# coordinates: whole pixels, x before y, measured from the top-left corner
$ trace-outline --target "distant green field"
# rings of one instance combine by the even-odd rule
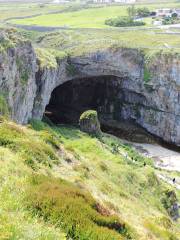
[[[13,23],[26,24],[30,25],[53,26],[60,26],[81,27],[108,27],[104,25],[104,23],[105,19],[117,16],[121,16],[126,15],[126,7],[124,6],[115,6],[111,7],[106,7],[94,9],[85,9],[80,11],[64,13],[60,14],[46,15],[41,16],[28,19],[18,20],[14,20]]]
[[[46,14],[50,12],[61,11],[70,5],[60,5],[48,4],[30,3],[29,4],[25,3],[9,3],[3,4],[5,3],[0,3],[0,22],[9,18],[24,17],[39,14]]]
[[[11,22],[16,24],[35,25],[56,27],[65,26],[69,27],[86,28],[105,28],[109,27],[105,25],[104,22],[107,18],[111,18],[119,16],[126,16],[127,14],[127,6],[123,5],[125,6],[110,6],[97,8],[93,8],[85,9],[77,11],[60,13],[56,14],[45,14],[41,16],[29,18],[27,19],[22,19],[12,20]],[[161,4],[152,4],[146,5],[142,4],[139,6],[146,6],[151,10],[162,7],[180,7],[180,3],[165,3]],[[148,24],[152,23],[148,19]]]

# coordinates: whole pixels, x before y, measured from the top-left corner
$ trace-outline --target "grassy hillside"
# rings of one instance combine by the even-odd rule
[[[129,31],[101,30],[82,30],[62,30],[58,32],[44,34],[40,36],[36,36],[35,44],[42,48],[50,49],[54,49],[65,52],[68,54],[77,56],[83,54],[105,49],[110,48],[115,50],[120,47],[137,48],[148,52],[152,55],[158,51],[165,51],[169,52],[173,54],[180,52],[180,39],[179,35],[171,35],[165,34],[160,31],[142,31],[138,30],[134,31]],[[26,31],[24,34],[27,35]],[[167,45],[169,46],[167,49]]]
[[[34,121],[26,127],[1,119],[0,128],[0,160],[1,164],[0,173],[1,188],[0,195],[0,239],[39,239],[48,240],[72,238],[77,239],[107,239],[111,240],[120,239],[152,239],[175,240],[180,238],[179,231],[180,223],[172,221],[168,213],[168,209],[164,203],[168,201],[166,192],[169,187],[157,178],[151,160],[141,157],[129,145],[123,145],[121,141],[114,137],[104,134],[101,139],[94,138],[73,127],[64,126],[54,127],[38,121]]]

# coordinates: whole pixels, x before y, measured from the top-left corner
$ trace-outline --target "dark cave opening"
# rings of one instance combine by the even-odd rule
[[[138,118],[140,113],[134,107],[134,102],[136,102],[136,107],[146,100],[142,95],[129,90],[122,87],[122,83],[126,79],[113,76],[95,76],[97,77],[92,77],[72,80],[64,83],[56,88],[52,92],[50,101],[45,110],[45,114],[54,124],[71,124],[76,125],[78,124],[80,115],[86,110],[92,109],[97,111],[99,119],[101,123],[101,129],[104,131],[126,139],[141,142],[149,142],[153,141],[153,137],[149,133],[136,123],[136,118]]]
[[[46,108],[46,114],[49,114],[50,119],[55,123],[64,123],[77,124],[79,120],[80,115],[86,110],[92,109],[97,111],[100,118],[107,119],[118,119],[120,116],[118,112],[118,97],[121,80],[115,77],[111,76],[103,76],[99,77],[95,77],[79,79],[67,82],[59,86],[52,92],[50,101]]]

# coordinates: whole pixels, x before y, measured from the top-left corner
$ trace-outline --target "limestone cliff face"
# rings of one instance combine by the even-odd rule
[[[35,53],[30,42],[22,41],[13,46],[9,47],[6,49],[1,48],[0,57],[0,94],[4,96],[8,103],[12,119],[20,123],[28,122],[26,120],[32,117],[33,100],[36,94],[35,72],[37,71],[36,58]],[[5,44],[9,44],[9,40],[5,33],[0,33],[0,43],[5,46]]]
[[[138,122],[143,125],[146,129],[169,142],[173,142],[180,146],[180,60],[179,56],[159,54],[154,57],[149,65],[149,70],[151,75],[150,79],[147,84],[144,84],[142,91],[146,97],[147,101],[147,105],[149,108],[142,113],[140,118]]]
[[[30,43],[25,42],[20,44],[13,48],[9,48],[6,52],[0,54],[0,88],[1,92],[5,93],[11,110],[11,114],[13,119],[20,123],[27,123],[30,118],[36,118],[40,119],[43,115],[46,106],[49,102],[52,91],[58,86],[67,81],[71,80],[76,81],[76,79],[93,77],[94,76],[114,76],[118,78],[118,87],[116,82],[114,86],[119,92],[117,98],[119,106],[116,110],[121,118],[134,120],[150,132],[160,137],[166,141],[180,145],[180,60],[178,56],[172,56],[160,54],[153,58],[148,65],[147,70],[145,67],[145,62],[143,54],[139,50],[133,49],[109,49],[88,54],[85,56],[65,58],[57,62],[57,67],[51,68],[46,67],[41,68],[37,62],[37,58]]]

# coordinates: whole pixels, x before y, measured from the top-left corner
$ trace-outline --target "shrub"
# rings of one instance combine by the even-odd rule
[[[133,19],[135,17],[136,13],[136,9],[134,5],[132,5],[128,7],[127,10],[128,15],[130,19]]]
[[[68,75],[71,76],[76,75],[78,72],[78,70],[73,64],[69,63],[66,65],[66,70]]]
[[[45,123],[39,120],[33,119],[32,118],[29,122],[29,123],[33,129],[37,131],[41,131],[45,129],[46,125]]]
[[[117,27],[124,27],[137,26],[141,26],[145,25],[145,23],[141,21],[135,21],[132,19],[128,17],[116,17],[118,18],[113,18],[105,20],[105,24],[110,26]]]
[[[5,122],[0,125],[0,146],[6,147],[19,154],[25,162],[27,164],[33,168],[33,169],[37,167],[37,164],[42,164],[50,166],[58,161],[58,157],[57,157],[55,152],[51,145],[55,144],[49,136],[43,139],[43,135],[41,138],[37,139],[37,138],[30,135],[26,135],[26,134],[20,126],[13,124]],[[46,143],[51,143],[49,144]]]
[[[0,95],[0,115],[2,115],[6,117],[10,116],[9,115],[9,108],[7,102],[5,98],[1,93]]]
[[[16,148],[18,148],[18,151],[20,151],[22,158],[26,161],[24,162],[33,168],[33,169],[37,167],[36,164],[39,163],[46,165],[50,167],[52,166],[52,163],[54,163],[58,161],[58,159],[53,150],[49,145],[45,144],[42,143],[44,142],[38,141],[32,141],[29,139],[24,140],[24,142],[22,139],[17,143]]]
[[[33,119],[29,121],[30,125],[34,130],[39,131],[42,138],[45,142],[53,146],[54,148],[59,149],[59,146],[61,141],[60,136],[55,133],[56,132],[52,130],[48,124],[39,120],[37,120]]]
[[[174,17],[165,17],[162,22],[164,24],[162,25],[167,25],[176,24],[180,22],[180,20],[178,18]]]
[[[117,216],[107,214],[103,214],[104,211],[99,211],[100,208],[98,203],[94,200],[90,194],[78,188],[71,183],[62,180],[50,178],[43,176],[38,176],[36,175],[31,178],[31,185],[27,197],[27,203],[28,207],[32,210],[35,215],[37,214],[44,217],[45,220],[50,222],[58,227],[62,228],[66,231],[68,239],[69,238],[82,240],[86,239],[101,240],[109,239],[110,240],[131,239],[130,229],[125,224],[121,222]],[[106,213],[109,211],[105,211]]]
[[[38,48],[34,49],[36,50],[37,57],[39,65],[41,69],[45,68],[49,69],[53,68],[52,69],[57,67],[57,62],[56,58],[54,54],[52,54],[52,52],[42,48]]]
[[[152,77],[150,72],[147,68],[146,66],[144,69],[144,81],[147,83],[150,81]]]
[[[24,57],[18,56],[16,59],[16,64],[19,72],[21,84],[24,85],[28,82],[30,72],[29,71],[28,66],[24,59],[22,58]]]
[[[1,31],[0,38],[0,52],[3,53],[9,48],[13,48],[14,47],[14,43],[12,42],[8,36],[8,34],[6,34]]]
[[[177,197],[175,191],[171,190],[166,190],[164,193],[164,195],[162,199],[162,203],[164,207],[167,211],[170,216],[174,219],[177,219],[179,215],[178,206],[178,202]]]
[[[170,230],[170,228],[162,228],[158,222],[151,221],[147,221],[145,224],[148,230],[150,230],[150,232],[154,235],[155,235],[156,238],[155,239],[171,240],[178,240],[179,238],[173,234]]]
[[[136,12],[138,16],[139,17],[146,17],[150,16],[151,12],[150,11],[147,7],[142,7],[144,8],[138,8],[137,7]]]

